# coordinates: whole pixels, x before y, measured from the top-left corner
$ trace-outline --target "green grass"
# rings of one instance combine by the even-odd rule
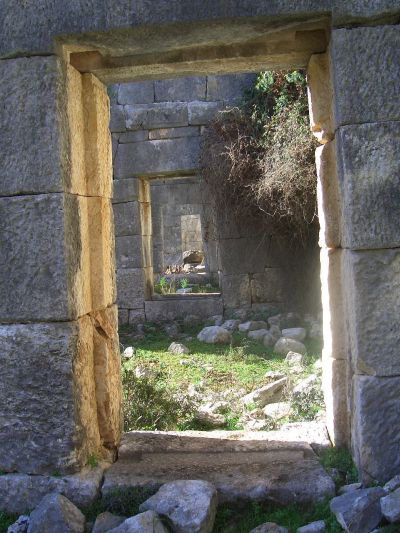
[[[322,465],[326,470],[331,469],[337,469],[340,477],[337,481],[338,486],[358,482],[358,472],[351,455],[347,449],[343,448],[334,448],[325,449],[320,455],[320,461]]]
[[[122,370],[124,395],[125,429],[166,430],[211,429],[200,425],[195,419],[196,404],[187,393],[189,385],[200,386],[203,394],[243,389],[243,395],[266,383],[265,373],[269,371],[278,371],[288,375],[289,368],[283,357],[274,353],[272,349],[264,347],[261,343],[249,340],[245,335],[238,333],[233,334],[232,345],[215,345],[203,343],[197,340],[196,336],[202,327],[187,328],[184,333],[193,340],[180,340],[191,350],[189,354],[177,355],[167,352],[171,341],[159,327],[151,324],[145,324],[145,337],[142,341],[134,338],[135,332],[132,327],[123,327],[120,331],[120,340],[123,347],[133,345],[136,349],[136,355],[128,361],[124,361]],[[315,370],[311,366],[320,355],[320,346],[315,342],[309,342],[308,347],[308,355],[303,375],[298,375],[299,380]],[[242,429],[236,412],[230,410],[225,413],[226,420],[225,429]],[[139,366],[144,375],[136,375],[135,370]],[[296,420],[305,419],[299,410]],[[317,410],[318,406],[311,405],[312,409]]]
[[[252,529],[265,522],[274,522],[282,526],[286,527],[292,532],[296,532],[297,528],[317,520],[325,520],[326,524],[326,533],[339,533],[343,531],[336,519],[329,509],[329,502],[325,501],[317,504],[311,507],[306,507],[293,504],[282,507],[265,503],[265,504],[252,502],[242,509],[234,508],[227,506],[221,506],[218,508],[216,520],[213,531],[213,533],[247,533]]]
[[[0,512],[0,533],[6,533],[9,526],[15,522],[19,516],[15,515],[9,515],[1,511]]]

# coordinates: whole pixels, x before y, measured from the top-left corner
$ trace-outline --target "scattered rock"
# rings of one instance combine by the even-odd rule
[[[293,392],[293,397],[295,398],[299,398],[304,395],[309,393],[319,382],[319,378],[316,374],[312,374],[303,380],[302,380],[294,387]]]
[[[264,335],[263,339],[263,343],[265,347],[273,347],[277,341],[277,339],[269,332],[268,332]]]
[[[57,493],[51,493],[44,497],[40,503],[30,515],[29,533],[50,533],[54,532],[61,533],[83,533],[85,529],[85,517],[78,508],[65,497]]]
[[[285,528],[287,527],[279,526],[278,524],[270,522],[269,522],[262,524],[251,530],[250,533],[290,533],[289,529]]]
[[[174,342],[172,343],[171,343],[168,349],[168,352],[178,355],[183,354],[188,354],[189,352],[189,350],[184,344],[180,343]]]
[[[314,322],[311,326],[308,335],[310,339],[319,340],[323,339],[323,330],[321,324],[317,322]]]
[[[276,343],[274,347],[274,351],[279,354],[286,356],[290,351],[293,351],[305,355],[306,353],[306,349],[305,345],[300,342],[293,339],[282,337]]]
[[[178,533],[210,533],[213,527],[217,508],[217,492],[214,486],[210,482],[199,480],[179,480],[166,483],[160,488],[158,492],[143,503],[140,507],[140,511],[152,510],[161,515],[167,516],[172,523],[174,531]]]
[[[223,324],[224,320],[222,315],[215,315],[208,318],[205,323],[206,326],[212,326],[210,325],[220,326]]]
[[[291,406],[289,402],[275,402],[277,403],[272,403],[265,406],[264,411],[263,411],[266,418],[270,418],[274,420],[279,420],[291,414]]]
[[[126,519],[126,517],[117,516],[109,512],[103,512],[97,516],[92,532],[93,533],[106,533],[116,527],[123,523]]]
[[[136,378],[150,378],[154,376],[154,371],[150,368],[143,365],[139,365],[135,368],[134,372]]]
[[[122,355],[123,355],[123,357],[128,359],[132,358],[135,354],[135,348],[131,346],[128,346],[124,351]]]
[[[193,290],[192,287],[188,287],[184,288],[180,288],[176,290],[176,294],[188,294],[192,293]]]
[[[228,344],[232,341],[231,333],[225,329],[219,326],[211,326],[203,328],[197,336],[198,340],[208,343],[213,344]]]
[[[277,314],[279,315],[275,315],[268,318],[268,322],[270,326],[275,326],[280,327],[281,315],[282,314]]]
[[[285,360],[289,365],[297,365],[301,366],[303,364],[304,360],[304,355],[291,351],[286,355]]]
[[[187,250],[189,251],[184,251],[182,256],[183,258],[183,263],[186,264],[199,264],[203,261],[204,257],[204,253],[202,251],[198,250]]]
[[[179,336],[180,330],[179,326],[177,323],[173,322],[174,323],[167,324],[164,326],[164,330],[167,335],[171,338],[175,338]]]
[[[258,329],[260,330],[255,330],[249,331],[248,335],[248,339],[249,338],[253,340],[263,340],[263,338],[268,334],[269,336],[269,333],[267,329]]]
[[[292,328],[282,329],[282,335],[283,337],[293,339],[299,341],[303,341],[306,337],[306,332],[305,328],[299,327],[295,327],[297,328]]]
[[[374,488],[363,489],[352,491],[346,494],[333,498],[330,503],[330,508],[332,512],[336,517],[341,526],[349,533],[364,533],[372,530],[379,525],[382,518],[382,513],[380,505],[380,499],[387,493],[380,487],[372,487]]]
[[[282,333],[280,329],[277,325],[272,325],[269,330],[270,335],[277,341],[278,339],[282,337]]]
[[[341,495],[346,494],[355,490],[358,490],[362,488],[362,484],[360,483],[353,483],[351,484],[345,485],[339,488],[338,495]]]
[[[269,324],[264,321],[249,321],[239,324],[239,331],[242,332],[247,333],[251,331],[262,329],[268,329],[268,325]]]
[[[277,371],[269,371],[265,373],[264,377],[268,379],[274,380],[278,380],[286,376],[285,375],[283,372]]]
[[[231,332],[232,332],[237,330],[240,323],[240,321],[235,319],[229,319],[231,320],[226,320],[222,325],[223,328]]]
[[[387,492],[391,492],[395,490],[400,487],[400,475],[396,475],[384,485],[383,489]]]
[[[255,418],[249,417],[248,418],[248,419],[244,421],[244,426],[246,431],[261,431],[267,429],[267,422],[264,420],[260,420]]]
[[[150,510],[127,519],[123,522],[117,527],[108,531],[108,533],[168,533],[169,530],[163,525],[159,516],[154,511]]]
[[[29,516],[25,515],[22,515],[17,519],[18,520],[8,527],[7,532],[8,533],[27,533],[30,520]]]
[[[400,488],[399,488],[392,492],[386,496],[382,497],[380,501],[381,506],[381,510],[385,518],[391,523],[400,523]]]
[[[222,415],[211,411],[204,406],[202,406],[198,411],[196,415],[196,419],[200,422],[207,425],[215,427],[222,427],[225,423],[225,417]]]
[[[260,407],[264,407],[268,403],[272,403],[274,399],[279,399],[281,393],[283,388],[287,382],[287,378],[285,377],[273,382],[253,391],[245,396],[241,398],[241,402],[245,405],[249,405],[254,403]]]
[[[321,533],[325,532],[326,526],[325,521],[321,520],[317,521],[315,521],[299,528],[298,528],[296,533]]]

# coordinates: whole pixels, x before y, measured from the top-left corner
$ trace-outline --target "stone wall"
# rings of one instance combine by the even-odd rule
[[[182,235],[181,225],[183,216],[201,215],[202,239],[206,251],[207,269],[218,281],[218,271],[224,270],[224,261],[218,258],[218,245],[213,228],[214,222],[209,200],[205,195],[200,176],[189,178],[198,172],[201,140],[206,125],[219,111],[240,101],[245,90],[251,86],[255,78],[255,74],[194,77],[124,84],[108,87],[112,102],[110,126],[113,141],[114,195],[113,203],[115,220],[117,274],[117,288],[120,323],[134,323],[145,318],[145,300],[150,300],[152,292],[150,280],[151,270],[158,273],[168,264],[180,263]],[[150,183],[151,208],[151,218],[144,220],[139,195],[139,184],[142,180]],[[224,284],[227,297],[237,290],[235,286]],[[240,264],[241,251],[240,247],[235,250],[236,257],[228,259]],[[169,251],[165,245],[167,241],[162,238],[163,232],[168,232]],[[144,230],[150,238],[143,245]],[[156,305],[161,309],[162,303],[156,302],[151,309]],[[176,179],[187,175],[187,181]],[[162,177],[163,181],[155,179]],[[145,246],[145,252],[140,250]]]

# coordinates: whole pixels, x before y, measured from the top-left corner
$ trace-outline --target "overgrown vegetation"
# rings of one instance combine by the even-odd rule
[[[186,328],[182,341],[189,349],[191,353],[182,355],[167,352],[171,341],[160,327],[146,323],[145,328],[145,337],[139,341],[134,338],[135,330],[130,326],[121,328],[120,337],[123,347],[134,345],[137,350],[133,358],[123,362],[122,378],[123,382],[125,430],[170,430],[209,429],[198,423],[195,415],[199,407],[196,397],[196,391],[204,398],[219,392],[224,394],[225,398],[232,406],[224,412],[225,422],[223,429],[234,430],[243,428],[239,422],[237,394],[243,395],[266,383],[265,373],[269,371],[278,371],[290,377],[290,368],[281,355],[238,332],[234,333],[232,345],[215,345],[202,343],[195,338],[200,328]],[[312,419],[323,407],[322,397],[297,400],[301,408],[285,419],[281,419],[278,423]],[[305,362],[303,372],[295,376],[300,379],[316,371],[313,364],[320,356],[320,344],[315,341],[308,341],[308,356]],[[280,425],[271,422],[268,428],[274,429]]]
[[[9,515],[1,511],[0,512],[0,533],[6,533],[9,526],[13,523],[14,523],[18,516],[14,515]]]
[[[176,294],[178,288],[184,289],[189,287],[192,289],[191,294],[213,293],[219,293],[220,291],[219,286],[210,283],[202,284],[190,284],[188,278],[182,278],[180,279],[175,276],[160,276],[154,285],[154,292],[161,295],[165,295]]]
[[[242,105],[219,114],[210,124],[203,145],[201,160],[202,171],[215,205],[216,212],[240,220],[258,219],[264,226],[267,234],[286,238],[305,244],[316,238],[317,223],[316,216],[316,177],[314,151],[317,143],[309,130],[305,74],[301,71],[287,72],[275,71],[260,73],[252,90],[247,93]]]

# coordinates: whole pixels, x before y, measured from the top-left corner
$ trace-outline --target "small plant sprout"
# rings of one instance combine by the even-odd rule
[[[188,280],[187,278],[183,278],[180,282],[181,288],[185,289],[187,288],[189,283],[188,284]]]

